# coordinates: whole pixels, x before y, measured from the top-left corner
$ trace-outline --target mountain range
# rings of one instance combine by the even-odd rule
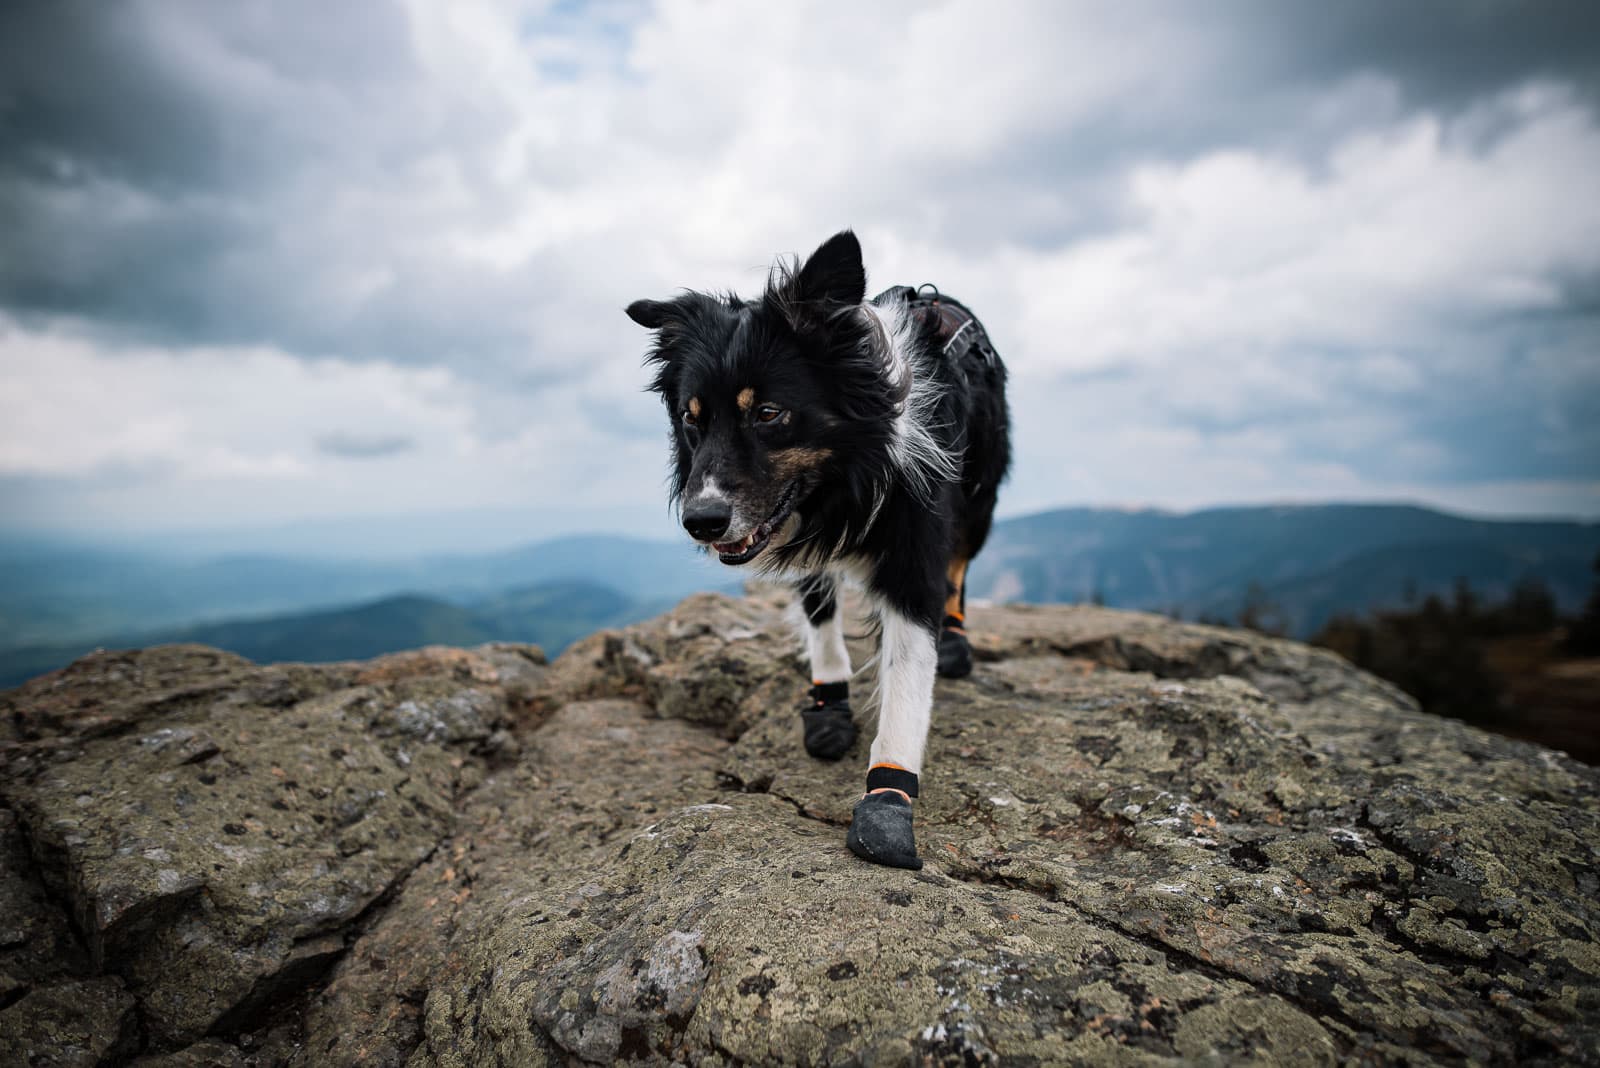
[[[573,581],[608,586],[634,600],[658,601],[678,598],[692,591],[739,585],[686,544],[598,535],[563,538],[503,551],[477,554],[437,554],[398,562],[306,556],[236,554],[209,556],[64,544],[35,539],[0,542],[0,647],[88,640],[110,635],[154,632],[201,623],[339,608],[408,592],[465,605],[519,589]]]
[[[91,649],[189,641],[217,645],[260,661],[352,659],[424,644],[470,645],[499,639],[538,642],[552,655],[593,629],[644,619],[696,589],[737,590],[737,577],[707,562],[686,545],[610,536],[565,538],[502,552],[427,556],[399,563],[242,554],[196,559],[178,554],[72,546],[36,540],[0,542],[0,687],[59,666]],[[1213,509],[1190,513],[1073,508],[1000,521],[970,573],[970,598],[993,601],[1067,602],[1087,600],[1202,619],[1235,620],[1248,602],[1267,607],[1290,634],[1308,636],[1335,614],[1365,612],[1448,591],[1460,579],[1491,600],[1530,577],[1544,583],[1565,611],[1576,611],[1592,586],[1591,565],[1600,549],[1600,523],[1575,521],[1473,519],[1418,507],[1377,505],[1308,505]]]
[[[1250,597],[1270,604],[1290,635],[1309,636],[1336,613],[1360,614],[1451,590],[1459,579],[1490,600],[1502,597],[1520,580],[1536,579],[1548,586],[1562,610],[1576,611],[1592,587],[1592,564],[1600,550],[1600,523],[1557,520],[1496,520],[1469,518],[1419,507],[1386,505],[1311,505],[1213,509],[1183,514],[1151,510],[1062,509],[997,523],[987,546],[971,566],[968,595],[994,601],[1063,602],[1097,599],[1114,606],[1164,612],[1194,619],[1235,620]]]
[[[361,660],[396,651],[430,645],[473,646],[493,641],[532,642],[554,655],[575,640],[603,627],[620,626],[656,615],[673,606],[677,598],[633,599],[597,583],[577,581],[539,584],[460,604],[418,594],[398,594],[346,607],[208,623],[116,635],[93,641],[73,641],[0,648],[0,689],[63,665],[96,648],[140,647],[182,642],[208,645],[235,652],[259,663]]]

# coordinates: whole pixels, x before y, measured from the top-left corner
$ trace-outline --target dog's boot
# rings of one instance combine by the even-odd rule
[[[913,829],[913,810],[910,798],[918,796],[918,775],[896,764],[884,762],[872,765],[867,776],[867,792],[854,807],[852,822],[847,835],[847,847],[858,856],[873,863],[916,870],[922,868],[922,861],[917,855]]]
[[[918,856],[914,839],[912,806],[902,793],[889,789],[865,794],[854,807],[852,821],[847,834],[847,847],[860,858],[877,864],[916,870],[924,865]]]
[[[807,752],[816,759],[835,761],[843,757],[853,745],[857,736],[857,730],[848,701],[848,682],[814,684],[810,691],[811,703],[801,711],[804,727],[804,743]]]
[[[937,674],[945,678],[964,678],[971,673],[973,665],[971,647],[966,635],[963,621],[954,616],[947,616],[944,620],[938,642]]]

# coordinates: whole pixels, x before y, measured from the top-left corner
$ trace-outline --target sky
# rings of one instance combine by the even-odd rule
[[[1171,507],[1316,500],[1407,500],[1475,514],[1600,515],[1600,4],[1445,0],[1358,2],[793,4],[127,0],[15,0],[0,8],[0,527],[109,537],[180,531],[299,532],[312,544],[461,549],[592,530],[671,538],[665,495],[667,420],[640,363],[648,338],[621,313],[628,302],[688,288],[757,292],[775,256],[807,252],[839,228],[859,233],[873,287],[934,282],[978,311],[1011,370],[1016,460],[1002,515],[1073,505]]]

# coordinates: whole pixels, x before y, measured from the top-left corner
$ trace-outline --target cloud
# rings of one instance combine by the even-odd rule
[[[0,442],[0,472],[15,475],[76,477],[127,465],[161,470],[184,482],[244,477],[311,478],[313,452],[333,440],[345,446],[414,440],[421,434],[449,441],[460,437],[471,423],[470,404],[452,375],[441,369],[413,369],[373,363],[305,362],[270,348],[222,351],[199,347],[176,350],[139,346],[106,353],[98,343],[63,332],[38,333],[0,322],[0,368],[8,387],[0,396],[0,420],[11,429]]]
[[[60,526],[86,514],[116,517],[119,526],[138,528],[233,525],[241,522],[495,507],[526,512],[575,500],[583,506],[537,525],[540,535],[587,529],[586,516],[626,514],[661,531],[666,511],[658,487],[665,470],[664,433],[640,438],[626,426],[656,412],[651,401],[636,389],[609,406],[623,426],[591,426],[606,387],[555,387],[533,408],[499,404],[493,388],[444,369],[365,361],[305,361],[275,349],[169,348],[141,345],[106,351],[100,341],[61,331],[39,332],[0,320],[0,426],[0,488],[13,524]]]
[[[1243,143],[1321,153],[1302,139],[1338,136],[1409,99],[1452,106],[1543,76],[1580,84],[1583,8],[1480,6],[1470,18],[1362,3],[1286,17],[1276,5],[1233,4],[1231,18],[1175,19],[1169,7],[1020,4],[769,11],[757,20],[736,5],[601,8],[584,19],[541,5],[349,5],[134,3],[112,11],[70,2],[11,5],[0,28],[0,98],[5,100],[0,202],[12,252],[0,263],[0,298],[14,311],[79,315],[158,340],[276,345],[290,351],[355,358],[485,364],[496,374],[528,358],[552,372],[569,366],[572,309],[598,309],[597,290],[652,278],[665,285],[747,269],[848,220],[896,235],[921,234],[965,256],[1009,244],[1048,248],[1116,222],[1128,168]],[[1430,46],[1442,32],[1461,58],[1447,66]]]
[[[1443,501],[1554,502],[1568,485],[1571,509],[1595,512],[1591,473],[1600,469],[1597,290],[1600,18],[1587,3],[1352,3],[1310,8],[1243,0],[1192,11],[1165,4],[894,4],[835,8],[619,3],[129,3],[112,7],[70,2],[8,4],[0,14],[0,395],[0,492],[31,515],[70,518],[76,499],[117,515],[196,515],[195,485],[247,515],[514,504],[572,517],[636,508],[657,533],[665,425],[636,364],[644,339],[619,308],[682,287],[754,289],[774,254],[806,250],[844,224],[862,233],[875,283],[934,281],[977,307],[1012,365],[1021,449],[1007,509],[1096,500],[1179,502],[1414,493]]]
[[[391,456],[416,449],[417,441],[409,435],[391,434],[361,435],[341,431],[322,434],[315,438],[316,451],[330,456],[357,459],[367,459]]]

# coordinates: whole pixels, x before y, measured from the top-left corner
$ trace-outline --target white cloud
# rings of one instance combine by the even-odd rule
[[[575,517],[631,508],[656,497],[662,463],[659,439],[615,438],[584,414],[596,408],[587,387],[555,388],[502,412],[498,427],[482,416],[496,407],[484,387],[443,368],[421,368],[376,362],[306,361],[272,349],[164,348],[144,346],[108,352],[101,344],[58,331],[37,332],[0,319],[0,426],[0,478],[79,485],[81,499],[136,526],[222,525],[292,518],[482,507],[548,508],[555,512],[545,531],[573,529],[558,513],[565,502],[582,502]],[[329,441],[407,443],[404,449],[327,449]],[[12,520],[62,522],[54,496],[45,515],[11,513]],[[642,395],[632,407],[649,408]]]
[[[211,347],[173,350],[144,346],[109,352],[99,343],[58,331],[37,332],[0,320],[0,372],[8,387],[0,397],[0,420],[9,428],[0,442],[0,475],[83,477],[118,468],[159,471],[180,482],[257,477],[311,481],[320,474],[311,452],[318,434],[403,431],[446,441],[459,440],[471,420],[471,406],[448,370],[403,368],[377,363],[310,363],[267,348],[227,350]]]
[[[1600,131],[1590,113],[1559,92],[1531,87],[1493,105],[1518,112],[1517,125],[1483,153],[1456,135],[1458,125],[1421,114],[1333,145],[1324,166],[1243,149],[1217,151],[1181,164],[1142,165],[1129,175],[1130,225],[1111,235],[1051,252],[1016,251],[1002,276],[1056,296],[1029,302],[1021,314],[1029,340],[1065,333],[1072,345],[1026,345],[1033,366],[1079,370],[1165,362],[1199,351],[1245,361],[1264,353],[1297,360],[1308,348],[1352,348],[1374,352],[1402,343],[1431,346],[1490,317],[1552,308],[1562,274],[1600,270],[1600,201],[1588,193],[1593,174],[1600,173]],[[1462,350],[1437,347],[1441,362]]]

